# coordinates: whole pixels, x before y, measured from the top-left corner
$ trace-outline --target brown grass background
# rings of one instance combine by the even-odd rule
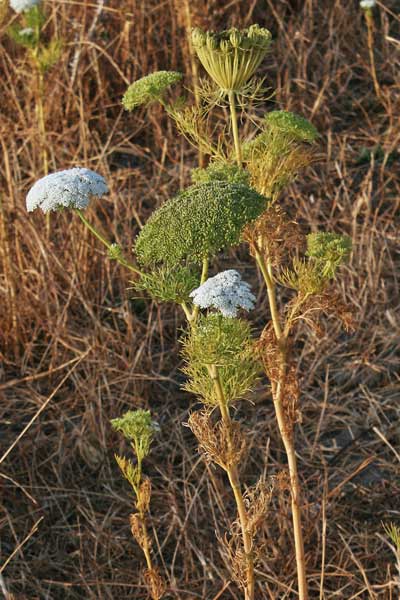
[[[132,506],[128,487],[118,472],[112,453],[128,451],[123,441],[110,430],[109,419],[132,407],[149,407],[162,426],[146,468],[153,481],[152,527],[154,557],[169,585],[168,599],[241,599],[215,537],[223,537],[235,513],[230,491],[220,470],[206,465],[198,454],[192,433],[183,426],[195,401],[180,390],[179,332],[183,318],[172,306],[158,306],[129,292],[129,274],[105,257],[103,249],[67,212],[51,216],[51,236],[47,239],[43,214],[27,215],[24,202],[27,190],[42,173],[35,113],[35,79],[26,56],[4,33],[14,15],[3,7],[0,49],[1,138],[0,277],[0,424],[1,460],[0,567],[12,556],[1,573],[0,590],[8,599],[143,599],[147,597],[141,576],[142,556],[129,531],[128,516]],[[319,159],[282,197],[283,205],[310,230],[322,228],[351,234],[355,248],[340,285],[359,323],[356,334],[345,334],[335,322],[325,322],[323,336],[304,329],[299,336],[303,421],[298,427],[296,444],[305,494],[305,544],[312,599],[399,598],[394,558],[384,539],[381,522],[399,522],[399,354],[398,215],[400,180],[400,25],[397,0],[380,1],[375,16],[375,58],[383,99],[378,100],[372,87],[365,20],[356,0],[191,0],[194,23],[218,29],[257,22],[273,31],[274,46],[261,70],[276,93],[259,111],[277,107],[300,112],[320,130]],[[87,211],[91,220],[128,251],[139,226],[157,206],[188,182],[197,154],[175,132],[158,105],[129,115],[121,110],[121,96],[129,82],[157,69],[181,69],[190,84],[190,68],[179,0],[110,0],[106,2],[47,0],[46,36],[56,33],[64,40],[63,58],[47,77],[45,110],[51,171],[82,164],[105,175],[112,193]],[[296,578],[288,499],[284,492],[275,495],[264,531],[267,542],[258,573],[257,599],[296,599]],[[286,467],[266,381],[254,401],[238,405],[237,416],[247,427],[251,447],[242,469],[243,479],[252,485],[260,472],[272,477]],[[239,261],[256,289],[260,281],[244,248],[224,259],[223,266]],[[269,317],[264,294],[260,291],[255,323],[260,329]]]

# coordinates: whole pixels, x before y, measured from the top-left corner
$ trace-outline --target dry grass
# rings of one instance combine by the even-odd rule
[[[52,216],[50,240],[46,238],[43,215],[26,215],[24,195],[41,170],[34,113],[34,79],[24,55],[2,34],[0,50],[1,88],[0,328],[2,359],[0,386],[0,435],[2,452],[9,452],[1,463],[0,568],[14,552],[0,578],[0,588],[8,599],[70,599],[145,598],[141,554],[131,537],[128,519],[132,501],[112,455],[123,442],[112,432],[108,421],[129,407],[149,406],[163,427],[146,468],[154,484],[152,506],[155,559],[169,586],[169,599],[238,599],[242,596],[229,578],[228,557],[221,555],[214,533],[222,538],[235,510],[223,473],[206,464],[197,453],[194,437],[183,424],[194,401],[181,391],[176,331],[183,321],[172,307],[159,307],[127,292],[129,275],[104,257],[102,248],[67,214]],[[234,2],[191,0],[205,24],[216,28],[257,22],[272,29],[276,42],[264,68],[278,105],[309,117],[321,132],[320,162],[284,194],[284,204],[313,230],[323,227],[352,234],[355,249],[343,283],[343,294],[352,304],[360,326],[354,335],[344,334],[333,321],[321,337],[303,330],[297,341],[301,357],[303,419],[296,438],[300,471],[306,488],[305,543],[312,599],[399,598],[392,555],[380,537],[383,521],[399,522],[399,301],[398,270],[400,97],[400,29],[395,0],[389,0],[376,11],[375,58],[383,98],[376,98],[370,74],[366,27],[357,2],[305,0]],[[121,111],[120,99],[128,81],[160,68],[178,68],[190,74],[178,0],[111,0],[98,12],[95,2],[47,2],[49,34],[56,30],[65,41],[62,61],[48,78],[46,112],[51,170],[79,164],[97,169],[111,182],[112,196],[91,208],[89,216],[126,248],[153,208],[186,183],[197,155],[176,135],[158,107],[128,115]],[[258,599],[295,599],[295,566],[287,492],[281,475],[262,533],[267,546],[258,573]],[[260,388],[255,405],[241,404],[237,411],[248,429],[252,448],[243,465],[243,476],[251,486],[262,467],[267,477],[277,476],[286,468],[267,385]],[[255,282],[256,275],[244,250],[235,253]],[[258,314],[260,328],[266,319],[266,303],[260,299]],[[1,35],[11,18],[8,12],[2,24]]]

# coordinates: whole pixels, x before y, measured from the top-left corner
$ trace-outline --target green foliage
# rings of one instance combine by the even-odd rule
[[[122,433],[128,440],[132,442],[138,459],[140,461],[146,456],[148,455],[155,430],[155,426],[152,420],[150,412],[139,408],[138,410],[126,412],[121,418],[116,418],[111,420],[111,424],[114,429]]]
[[[157,71],[142,78],[136,81],[129,86],[123,97],[122,102],[125,109],[130,111],[141,105],[146,105],[154,101],[160,100],[167,88],[182,79],[182,74],[174,71]]]
[[[316,129],[308,120],[301,116],[291,112],[280,110],[276,111],[272,111],[266,114],[264,120],[267,129],[271,129],[278,132],[287,139],[294,140],[298,142],[313,142],[318,137],[318,133]]]
[[[391,540],[395,546],[396,551],[400,554],[400,527],[392,522],[387,524],[383,524],[383,525],[385,532]]]
[[[38,66],[42,73],[46,72],[58,62],[61,56],[62,50],[62,41],[58,39],[54,38],[49,42],[48,46],[41,46],[38,52],[37,57]]]
[[[323,275],[319,266],[315,261],[295,258],[293,261],[291,268],[283,270],[279,278],[279,282],[286,287],[291,288],[306,295],[311,294],[320,294],[326,286],[328,280]]]
[[[275,200],[283,188],[293,181],[301,169],[310,164],[313,154],[312,150],[306,142],[310,143],[318,136],[315,128],[305,119],[293,113],[282,111],[273,111],[264,118],[263,130],[251,141],[243,144],[243,158],[251,177],[251,183],[261,192]]]
[[[133,464],[130,460],[125,457],[115,454],[115,458],[118,465],[121,471],[136,493],[139,489],[141,478],[141,470],[138,466]]]
[[[338,267],[348,259],[352,248],[352,242],[350,236],[326,232],[320,232],[307,235],[307,256],[313,258],[316,264],[325,278],[334,278]]]
[[[153,266],[159,263],[163,263],[169,266],[177,266],[184,258],[190,263],[200,264],[205,256],[213,256],[219,251],[239,243],[244,226],[258,217],[266,209],[267,199],[248,186],[220,181],[211,182],[193,186],[167,202],[152,215],[138,236],[135,246],[137,257],[140,263],[147,266]]]
[[[235,164],[220,161],[210,162],[207,168],[196,168],[192,169],[192,177],[193,183],[198,184],[207,183],[213,181],[223,181],[229,183],[236,183],[245,185],[249,185],[249,173],[242,168]]]
[[[194,29],[192,35],[192,42],[201,63],[209,75],[218,85],[223,92],[233,91],[239,93],[253,75],[268,51],[271,41],[271,34],[268,30],[252,24],[249,28],[240,31],[234,28],[219,33],[205,32],[198,28]]]
[[[132,285],[135,290],[146,292],[150,297],[157,301],[166,302],[174,302],[178,304],[189,301],[189,293],[199,285],[199,273],[189,267],[179,265],[173,268],[165,266],[158,267],[148,273],[144,273],[138,281]]]
[[[38,44],[38,39],[36,31],[30,27],[22,27],[18,24],[14,23],[7,29],[7,33],[15,43],[29,49],[34,49]]]
[[[227,318],[220,315],[210,314],[206,316],[201,316],[188,333],[183,341],[183,354],[185,361],[184,373],[189,377],[185,389],[200,397],[204,403],[211,405],[218,405],[218,400],[214,384],[209,372],[210,367],[217,366],[222,386],[227,403],[243,398],[253,387],[258,377],[260,369],[255,350],[251,337],[249,324],[241,319]]]

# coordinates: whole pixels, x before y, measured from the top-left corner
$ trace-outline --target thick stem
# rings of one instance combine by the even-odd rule
[[[235,95],[234,91],[229,91],[229,101],[231,120],[232,130],[234,141],[235,151],[237,164],[240,166],[242,165],[242,153],[240,141],[239,137],[237,117],[236,107],[235,100]]]
[[[374,51],[374,34],[373,36],[374,28],[374,23],[372,11],[368,9],[365,12],[365,18],[367,23],[368,35],[368,46],[370,62],[371,72],[374,88],[378,99],[381,99],[382,97],[381,89],[378,80],[376,70]]]
[[[242,535],[244,551],[246,558],[246,579],[245,600],[254,600],[255,585],[254,572],[254,562],[252,548],[252,538],[248,530],[247,519],[247,515],[242,493],[239,475],[236,465],[228,466],[226,470],[236,503]],[[231,419],[221,382],[217,366],[213,365],[208,369],[215,388],[222,418],[227,427],[229,433],[231,424]],[[231,444],[230,437],[227,442]]]
[[[104,246],[110,251],[113,245],[103,236],[97,230],[86,218],[83,214],[81,210],[75,208],[75,210],[84,224],[99,241],[101,241]],[[136,274],[141,275],[142,273],[132,264],[128,261],[122,256],[117,256],[114,257],[119,263],[130,270]]]
[[[200,286],[204,284],[208,277],[209,261],[208,257],[205,257],[204,259],[203,257],[202,270],[201,278],[200,282]],[[189,320],[193,322],[195,322],[197,319],[199,312],[200,308],[196,305],[193,310],[193,312]]]
[[[306,574],[304,547],[301,519],[301,493],[294,445],[293,424],[287,422],[283,405],[284,382],[286,377],[287,363],[287,332],[283,335],[277,306],[275,286],[271,274],[271,269],[257,249],[255,257],[265,280],[274,330],[277,339],[281,357],[281,365],[279,381],[273,388],[273,400],[279,429],[285,449],[288,461],[290,480],[292,515],[299,594],[299,600],[309,600]]]
[[[255,255],[256,260],[259,267],[264,278],[266,284],[271,314],[272,321],[276,337],[277,337],[278,343],[281,341],[282,335],[282,330],[280,322],[279,311],[277,305],[275,289],[275,285],[271,276],[270,271],[264,259],[258,250],[256,250]]]

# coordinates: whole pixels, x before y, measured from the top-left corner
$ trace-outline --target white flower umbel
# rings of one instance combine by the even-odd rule
[[[374,8],[377,5],[376,0],[361,0],[360,2],[360,6],[362,9],[366,9],[366,10]]]
[[[242,280],[241,275],[235,270],[226,270],[207,280],[204,284],[192,291],[190,295],[193,299],[193,303],[200,308],[214,308],[220,311],[223,316],[233,318],[237,316],[238,309],[242,308],[248,311],[254,308],[255,297],[251,291],[250,285]]]
[[[62,208],[71,208],[84,209],[88,206],[91,196],[100,197],[108,192],[108,188],[104,178],[95,172],[86,168],[77,168],[79,167],[53,173],[42,178],[36,182],[29,192],[26,199],[27,210],[32,211],[40,207],[44,213]]]
[[[10,5],[13,10],[18,14],[29,10],[35,6],[39,4],[40,0],[10,0]]]

